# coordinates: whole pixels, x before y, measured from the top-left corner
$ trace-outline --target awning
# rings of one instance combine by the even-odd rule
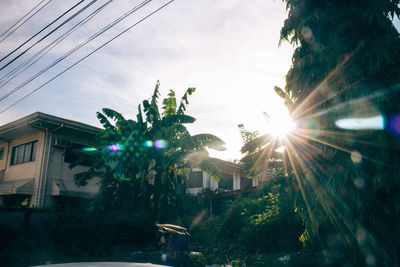
[[[33,178],[31,179],[16,180],[8,181],[4,181],[0,183],[0,195],[13,195],[17,194],[26,195],[32,195],[33,187],[33,183],[34,179]]]
[[[53,196],[64,196],[75,197],[92,198],[96,195],[96,191],[90,190],[86,187],[88,186],[80,187],[76,186],[72,181],[57,179],[58,180],[53,180],[53,184],[51,194]]]

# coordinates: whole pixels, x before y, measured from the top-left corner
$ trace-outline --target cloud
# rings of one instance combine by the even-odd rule
[[[189,113],[198,119],[190,128],[193,133],[208,132],[216,134],[226,141],[228,149],[225,157],[238,157],[238,152],[241,142],[237,124],[244,123],[255,129],[263,127],[262,111],[269,109],[280,109],[282,105],[272,91],[274,85],[284,86],[284,77],[291,64],[292,47],[287,44],[278,47],[280,29],[286,16],[284,4],[278,1],[255,0],[251,2],[236,0],[222,1],[203,0],[177,1],[108,45],[10,111],[3,115],[3,121],[12,120],[38,110],[55,115],[98,125],[94,113],[104,107],[110,107],[130,116],[134,116],[138,104],[145,98],[150,97],[156,81],[160,78],[163,97],[170,89],[174,89],[179,98],[188,87],[197,87],[198,91],[190,99]],[[134,5],[140,1],[116,1],[84,27],[70,36],[43,59],[41,64],[15,81],[16,85],[46,65],[95,32]],[[13,47],[49,22],[51,18],[65,10],[77,1],[62,1],[62,6],[55,0],[41,15],[36,17],[5,43],[0,45],[5,51]],[[147,9],[135,15],[62,63],[40,79],[45,81],[93,49],[119,32],[122,28],[132,24],[145,14],[167,1],[155,1]],[[10,17],[4,8],[0,9],[0,28],[21,16],[29,9],[22,0],[6,2],[13,13]],[[26,87],[24,93],[41,84],[37,81]],[[9,86],[1,90],[10,90],[13,86]]]

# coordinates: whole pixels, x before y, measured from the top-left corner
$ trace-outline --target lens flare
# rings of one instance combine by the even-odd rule
[[[283,145],[278,148],[273,151],[280,153],[284,153],[286,149],[287,148]]]
[[[385,127],[385,120],[383,116],[379,115],[379,116],[364,118],[348,118],[340,119],[335,122],[335,125],[340,128],[347,130],[383,130]]]
[[[362,154],[361,156],[360,152],[356,151],[352,151],[350,156],[353,163],[356,164],[360,163],[362,159]]]
[[[394,135],[399,136],[400,136],[400,115],[390,116],[387,122],[387,130]]]
[[[153,146],[153,142],[150,140],[148,140],[144,142],[143,145],[148,148],[154,147]]]
[[[81,149],[83,150],[81,151],[86,152],[93,152],[99,150],[97,148],[93,147],[86,147]]]
[[[282,116],[274,118],[269,122],[268,128],[268,132],[269,132],[275,136],[279,137],[283,137],[287,135],[294,130],[297,126],[296,122],[292,121],[290,117],[288,116]]]
[[[168,146],[168,142],[165,140],[161,139],[159,140],[155,140],[154,143],[154,147],[157,149],[163,149],[167,147]]]
[[[112,145],[108,146],[108,150],[115,153],[119,152],[119,151],[124,149],[124,146],[120,144],[110,144]]]

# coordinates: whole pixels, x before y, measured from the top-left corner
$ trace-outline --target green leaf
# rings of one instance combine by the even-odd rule
[[[246,144],[245,143],[241,149],[241,151],[242,153],[253,152],[258,149],[261,148],[266,145],[271,141],[271,135],[269,134],[265,134],[263,135],[258,137],[251,141]]]
[[[280,87],[276,86],[274,86],[274,89],[277,95],[284,99],[286,98],[286,94]]]
[[[188,104],[189,104],[188,100],[188,96],[192,95],[196,90],[197,89],[193,87],[189,87],[183,96],[180,103],[177,113],[180,114],[184,114],[184,113],[186,110]]]
[[[220,172],[212,161],[208,159],[209,160],[204,160],[196,167],[198,167],[204,171],[213,179],[218,181],[218,180],[222,178],[222,176],[221,172]]]
[[[175,115],[170,115],[162,119],[159,124],[160,126],[165,128],[174,125],[172,124],[180,123],[184,124],[187,123],[191,123],[195,122],[196,119],[193,117],[188,115],[178,114],[173,114]]]
[[[115,128],[103,114],[99,112],[96,112],[96,115],[100,122],[106,130],[114,130]]]
[[[218,137],[214,135],[210,134],[206,134],[202,133],[204,134],[199,134],[192,136],[193,141],[196,146],[204,148],[204,147],[208,147],[208,148],[220,151],[223,151],[227,149],[224,147],[225,143]]]
[[[164,117],[167,116],[171,115],[176,114],[177,103],[176,102],[175,92],[172,90],[171,89],[168,95],[168,98],[165,98],[163,101],[163,111],[164,109],[163,115]]]

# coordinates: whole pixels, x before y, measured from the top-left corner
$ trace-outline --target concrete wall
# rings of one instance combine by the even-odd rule
[[[240,174],[239,172],[235,172],[234,174],[233,172],[233,190],[240,190],[241,188]]]
[[[86,197],[94,196],[99,191],[100,185],[100,179],[96,178],[89,181],[88,185],[80,187],[76,186],[74,180],[75,174],[86,171],[90,168],[87,166],[77,166],[71,170],[69,167],[70,163],[64,161],[65,155],[65,149],[61,147],[57,147],[52,144],[51,146],[49,163],[46,180],[46,196],[44,202],[44,206],[51,206],[53,203],[53,198],[60,195],[73,196],[71,195]],[[84,145],[90,145],[90,141],[84,138],[79,139],[79,136],[73,136],[69,138],[65,135],[52,136],[53,143],[56,138],[62,138],[69,141]],[[57,184],[62,184],[64,188],[60,188]]]
[[[44,152],[44,131],[38,130],[28,135],[17,138],[9,142],[1,142],[0,146],[5,146],[5,153],[3,158],[0,162],[0,170],[2,170],[1,174],[2,178],[2,182],[10,182],[24,180],[29,179],[33,179],[33,184],[31,190],[32,194],[30,204],[32,207],[37,205],[38,196],[37,195],[40,190],[40,180],[42,169],[42,164]],[[14,147],[32,141],[37,141],[35,159],[34,161],[12,165],[11,164],[12,149]]]
[[[83,193],[82,196],[87,196],[94,195],[98,192],[100,183],[100,179],[93,179],[89,181],[88,185],[81,187],[77,187],[74,182],[74,175],[81,172],[87,171],[90,168],[87,166],[78,166],[72,169],[69,168],[70,163],[64,162],[65,150],[62,148],[52,146],[51,151],[49,163],[49,169],[47,175],[46,197],[46,201],[45,206],[52,205],[51,196],[56,196],[71,193]],[[69,192],[60,192],[60,188],[55,184],[61,182],[66,188]],[[78,143],[80,142],[75,140],[73,141]]]
[[[0,165],[5,168],[4,177],[4,181],[10,181],[28,179],[34,178],[36,183],[40,177],[41,167],[41,162],[43,158],[44,142],[44,135],[42,131],[39,130],[33,134],[16,139],[11,141],[9,146],[7,150],[7,156],[2,158],[4,159],[0,163]],[[11,165],[11,152],[13,147],[22,144],[37,140],[37,145],[36,150],[35,161],[13,165]]]
[[[9,152],[9,143],[5,141],[0,141],[0,147],[4,149],[4,152],[3,157],[0,161],[0,171],[2,171],[6,169],[7,160]],[[0,177],[0,181],[1,180],[3,177]]]

